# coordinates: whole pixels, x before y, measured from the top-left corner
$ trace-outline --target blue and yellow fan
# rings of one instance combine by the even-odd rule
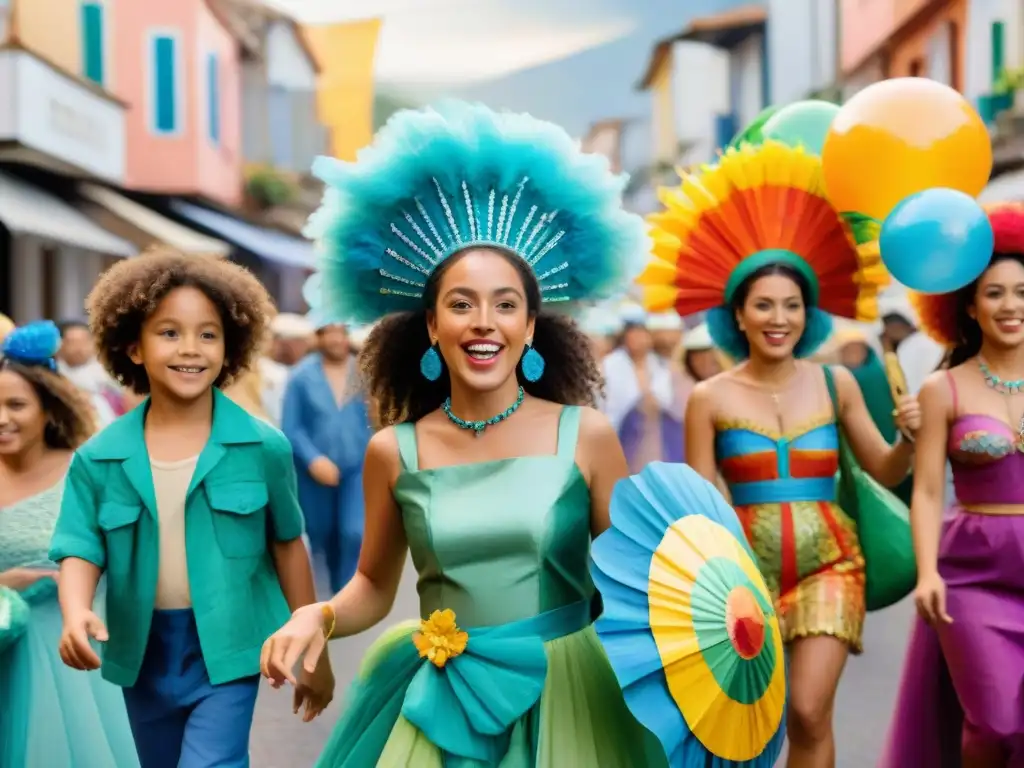
[[[771,596],[757,568],[735,513],[714,487],[686,465],[657,462],[615,486],[611,504],[611,527],[593,542],[591,571],[606,607],[595,627],[623,690],[629,708],[640,723],[658,737],[673,768],[773,767],[783,746],[786,687],[783,643]]]

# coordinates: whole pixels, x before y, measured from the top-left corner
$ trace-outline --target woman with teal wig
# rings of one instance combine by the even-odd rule
[[[685,316],[704,311],[714,344],[739,363],[735,367],[695,386],[685,417],[687,462],[710,482],[721,473],[763,575],[774,596],[783,640],[789,652],[788,766],[798,768],[835,764],[832,722],[833,699],[849,652],[859,653],[865,609],[865,567],[854,521],[835,503],[840,428],[865,471],[886,485],[897,485],[909,471],[913,447],[905,440],[891,447],[875,427],[856,382],[847,370],[826,368],[807,361],[832,333],[832,315],[867,321],[877,314],[877,292],[886,279],[877,248],[877,224],[863,217],[840,215],[824,195],[820,160],[800,150],[770,141],[727,150],[718,164],[683,179],[680,187],[663,193],[666,210],[653,216],[655,257],[639,281],[646,286],[645,304],[654,311],[671,307]],[[920,418],[915,400],[900,402],[899,426],[915,431]]]

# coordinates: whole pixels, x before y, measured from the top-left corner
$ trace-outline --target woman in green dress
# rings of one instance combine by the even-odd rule
[[[562,130],[524,115],[496,114],[480,106],[452,105],[444,109],[396,115],[356,165],[326,164],[317,168],[330,192],[312,227],[321,240],[321,272],[308,297],[360,323],[379,319],[361,354],[369,392],[382,428],[370,441],[365,464],[365,536],[356,577],[330,601],[302,609],[264,645],[263,672],[276,685],[292,680],[295,664],[313,665],[329,639],[357,635],[384,619],[393,603],[408,550],[416,567],[422,620],[389,631],[371,650],[319,765],[329,768],[398,767],[629,768],[667,765],[662,746],[631,715],[591,623],[600,607],[589,572],[589,541],[608,527],[611,488],[628,473],[623,453],[610,422],[590,406],[601,379],[586,337],[568,317],[541,309],[546,302],[563,307],[609,298],[634,276],[648,249],[644,224],[620,208],[621,183],[596,156],[582,154]]]

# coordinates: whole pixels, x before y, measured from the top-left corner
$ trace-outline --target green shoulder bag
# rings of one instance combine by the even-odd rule
[[[837,491],[837,500],[840,508],[857,523],[859,540],[866,567],[866,606],[868,611],[880,610],[897,602],[912,592],[916,584],[917,575],[908,508],[898,497],[867,474],[859,465],[847,441],[839,419],[840,407],[832,371],[825,365],[824,374],[837,422],[839,437],[839,460],[840,470]]]

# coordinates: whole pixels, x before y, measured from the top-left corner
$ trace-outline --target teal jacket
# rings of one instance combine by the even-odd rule
[[[191,595],[201,646],[211,682],[219,684],[259,673],[260,646],[291,616],[271,557],[271,541],[292,541],[303,534],[303,517],[298,504],[291,446],[281,432],[252,416],[215,389],[211,437],[199,457],[186,502],[186,546]],[[148,400],[107,427],[79,449],[70,465],[59,518],[51,543],[50,558],[57,562],[70,557],[87,560],[105,571],[109,640],[104,647],[102,677],[119,686],[134,686],[145,654],[154,609],[159,557],[159,528],[151,470],[143,429]]]

